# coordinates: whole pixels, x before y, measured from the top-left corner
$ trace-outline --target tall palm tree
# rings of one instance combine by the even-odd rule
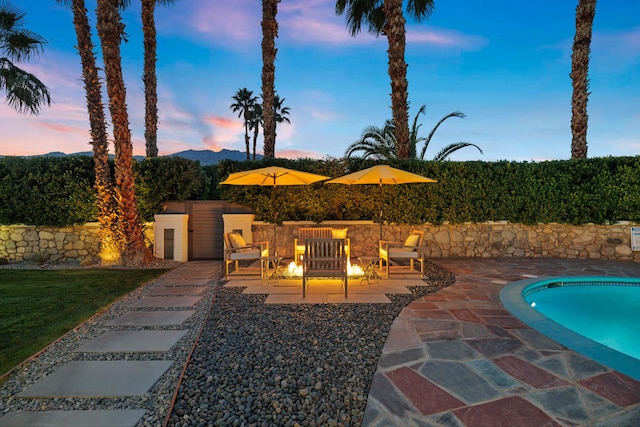
[[[253,131],[253,160],[257,159],[256,158],[256,152],[257,140],[259,133],[260,128],[264,126],[264,120],[262,110],[262,104],[256,102],[253,106],[250,113],[249,125],[249,129]]]
[[[588,89],[589,85],[588,74],[590,48],[593,24],[596,8],[596,0],[579,0],[576,10],[576,31],[573,44],[572,65],[571,76],[573,86],[571,127],[572,135],[571,154],[572,158],[587,158],[587,135],[588,121],[587,106],[589,93]]]
[[[257,101],[257,97],[253,97],[253,92],[245,88],[243,88],[238,90],[232,98],[235,102],[230,105],[230,109],[235,113],[238,112],[238,117],[243,117],[245,133],[246,159],[250,160],[250,146],[249,129],[252,111]]]
[[[126,102],[126,93],[121,64],[120,43],[124,33],[124,28],[118,8],[119,0],[97,0],[97,29],[101,44],[107,87],[107,91],[114,135],[115,157],[115,178],[119,208],[119,216],[126,241],[125,252],[127,264],[134,265],[144,263],[152,256],[144,242],[143,231],[138,212],[135,194],[134,177],[132,166],[132,146]]]
[[[143,79],[145,90],[145,133],[146,157],[154,157],[158,156],[157,139],[158,116],[157,97],[157,83],[156,68],[157,56],[156,52],[157,44],[155,20],[155,4],[162,5],[174,4],[175,0],[141,0],[141,14],[143,35],[144,53],[144,64]]]
[[[25,71],[14,64],[28,59],[40,53],[46,40],[37,34],[23,27],[26,14],[7,1],[1,1],[0,6],[0,47],[2,56],[0,58],[0,86],[6,93],[6,101],[20,113],[38,114],[43,104],[50,105],[51,99],[48,88],[36,76]]]
[[[359,140],[350,145],[345,152],[345,157],[351,157],[358,152],[363,152],[363,158],[388,159],[401,158],[398,152],[398,146],[395,134],[395,125],[392,120],[387,120],[382,128],[374,126],[369,126],[364,129]],[[466,117],[462,112],[456,111],[448,114],[438,121],[427,137],[423,137],[419,136],[419,130],[422,125],[417,123],[420,115],[425,113],[426,107],[424,104],[414,118],[409,138],[410,140],[410,158],[423,160],[427,149],[435,132],[444,121],[451,117],[457,117],[462,118]],[[450,155],[460,149],[467,147],[474,147],[483,155],[483,151],[475,144],[467,142],[458,142],[447,145],[434,156],[433,161],[442,161],[447,160]],[[417,145],[421,142],[425,142],[419,157],[417,154]]]
[[[77,47],[81,59],[83,80],[85,88],[95,172],[95,179],[97,218],[100,225],[99,234],[101,243],[99,256],[103,266],[120,263],[120,256],[123,249],[122,245],[123,237],[117,221],[117,205],[114,186],[109,165],[108,143],[101,85],[98,75],[90,27],[84,0],[58,0],[59,3],[67,4],[71,3],[73,14],[73,21],[77,38]]]
[[[388,51],[389,64],[388,71],[391,81],[392,120],[396,124],[394,133],[397,143],[397,153],[399,157],[405,159],[410,157],[410,147],[408,117],[408,82],[406,76],[407,65],[404,56],[406,41],[405,19],[402,10],[402,0],[336,0],[336,12],[339,16],[346,12],[347,20],[347,25],[353,37],[360,32],[362,24],[367,24],[369,31],[377,36],[381,33],[387,36],[389,46]],[[429,17],[435,7],[434,0],[408,0],[406,11],[412,18],[419,22]]]
[[[262,54],[263,64],[261,77],[262,79],[262,93],[263,103],[262,103],[264,122],[263,130],[264,136],[264,156],[273,158],[275,155],[275,148],[276,126],[274,105],[275,89],[275,62],[277,51],[275,44],[275,39],[278,35],[277,10],[277,6],[280,0],[262,0]]]

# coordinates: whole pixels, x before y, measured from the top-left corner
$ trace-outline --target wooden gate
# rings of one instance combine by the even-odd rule
[[[252,213],[248,208],[220,200],[213,200],[191,201],[164,201],[162,213],[185,213],[189,215],[188,222],[188,260],[222,260],[224,256],[224,244],[223,240],[224,226],[222,214],[231,213]]]

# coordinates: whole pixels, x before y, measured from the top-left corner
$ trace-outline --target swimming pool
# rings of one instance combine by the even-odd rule
[[[555,278],[533,278],[512,283],[503,288],[500,293],[501,302],[512,314],[530,326],[558,342],[599,362],[634,378],[640,380],[640,291],[640,279],[603,277],[557,277]]]

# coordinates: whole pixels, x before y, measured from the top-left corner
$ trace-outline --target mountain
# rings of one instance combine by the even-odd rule
[[[241,151],[223,149],[219,151],[205,150],[188,150],[168,155],[168,157],[177,157],[199,161],[201,165],[209,165],[216,164],[220,161],[225,159],[241,161],[246,160],[246,153]],[[92,152],[90,151],[80,152],[68,154],[56,151],[41,155],[31,156],[22,156],[25,157],[62,157],[83,155],[92,156]],[[145,156],[134,156],[134,159],[139,161],[144,160]],[[262,159],[263,155],[256,155],[256,159]],[[113,154],[109,156],[113,159]],[[0,155],[0,158],[5,156]]]

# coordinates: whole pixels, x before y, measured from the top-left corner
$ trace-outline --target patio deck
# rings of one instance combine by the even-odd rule
[[[571,426],[578,425],[605,426],[640,426],[640,382],[593,361],[552,341],[513,317],[500,303],[499,292],[506,284],[528,277],[602,275],[607,276],[640,277],[640,263],[595,260],[511,258],[491,259],[433,259],[432,261],[456,274],[455,284],[436,293],[416,300],[407,307],[394,322],[384,347],[369,394],[363,426]]]

